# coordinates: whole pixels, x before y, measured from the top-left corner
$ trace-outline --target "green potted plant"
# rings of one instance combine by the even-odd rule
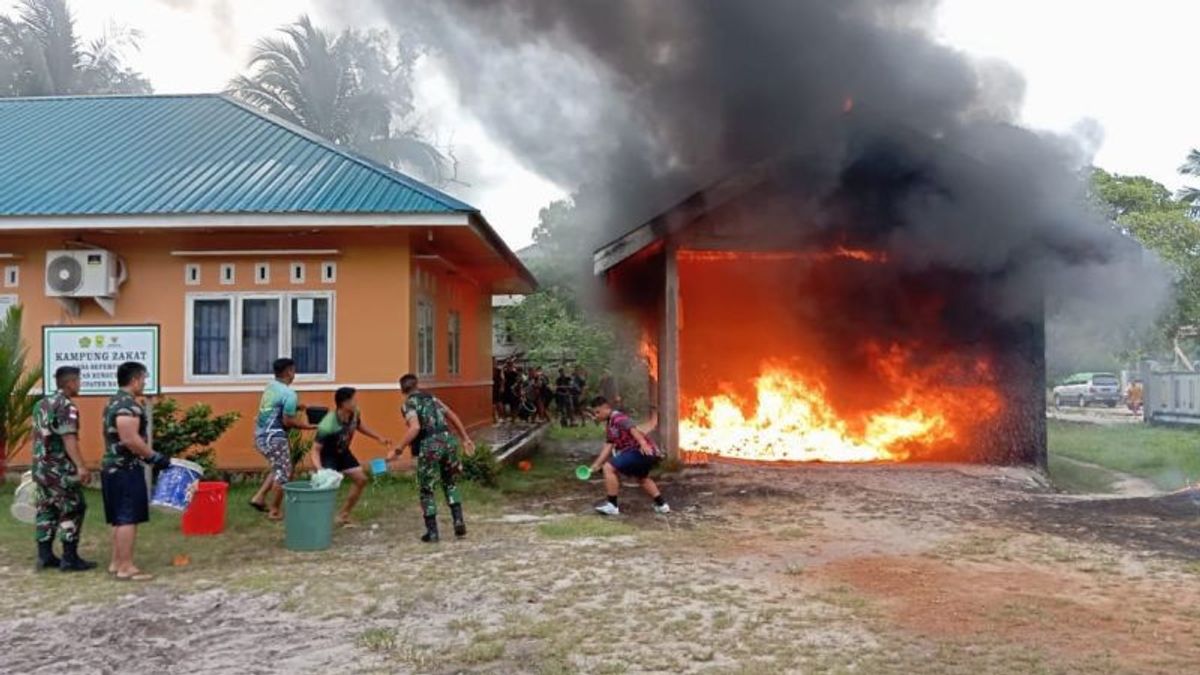
[[[34,409],[40,398],[32,393],[41,381],[41,364],[28,365],[28,348],[21,335],[23,309],[17,305],[9,308],[0,325],[0,482],[4,478],[9,462],[25,444],[32,430],[32,418]]]

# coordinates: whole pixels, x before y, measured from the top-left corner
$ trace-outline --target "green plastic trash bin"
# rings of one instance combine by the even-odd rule
[[[337,493],[337,488],[325,489],[314,489],[308,481],[297,481],[284,484],[285,500],[284,516],[285,524],[285,548],[294,551],[315,551],[330,548]]]

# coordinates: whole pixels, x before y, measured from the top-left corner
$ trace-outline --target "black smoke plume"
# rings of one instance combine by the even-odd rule
[[[1051,310],[1073,316],[1102,308],[1100,326],[1151,317],[1164,287],[1156,266],[1090,208],[1085,177],[1090,157],[1082,140],[1027,130],[1015,124],[1024,88],[1021,76],[1002,64],[976,61],[930,37],[936,2],[929,0],[445,0],[375,0],[391,22],[426,29],[436,54],[457,82],[462,102],[532,169],[589,198],[580,214],[593,245],[605,242],[638,225],[692,192],[765,163],[778,163],[778,197],[769,207],[808,232],[849,232],[857,242],[884,250],[900,267],[970,273],[986,280],[984,309],[1000,317],[1042,317],[1044,291],[1069,290],[1050,297]]]

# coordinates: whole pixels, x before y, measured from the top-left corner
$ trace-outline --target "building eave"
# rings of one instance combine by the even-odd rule
[[[0,216],[0,232],[63,230],[78,231],[111,230],[180,230],[267,229],[309,227],[430,227],[471,225],[469,213],[440,212],[436,213],[270,213],[152,214],[105,214]]]

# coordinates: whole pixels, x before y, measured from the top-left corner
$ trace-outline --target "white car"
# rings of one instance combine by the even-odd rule
[[[1114,373],[1078,373],[1067,378],[1052,390],[1053,403],[1056,408],[1065,405],[1076,405],[1082,408],[1095,403],[1101,403],[1111,408],[1116,406],[1122,399],[1119,379]]]

